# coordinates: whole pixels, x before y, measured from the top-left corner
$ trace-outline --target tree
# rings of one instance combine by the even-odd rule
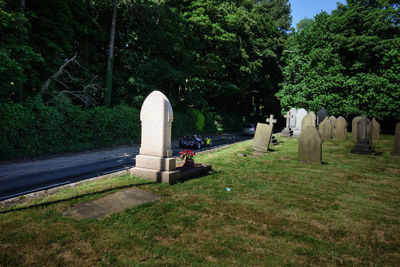
[[[112,91],[112,74],[114,55],[115,30],[116,29],[117,7],[117,2],[115,1],[114,0],[113,7],[112,21],[111,25],[110,38],[108,56],[107,67],[106,78],[105,99],[105,105],[106,107],[110,107],[111,103]]]
[[[288,41],[288,51],[285,56],[287,64],[284,70],[285,79],[282,85],[282,89],[276,94],[281,103],[283,112],[292,106],[305,108],[311,110],[317,110],[322,107],[326,108],[332,115],[350,117],[360,115],[367,115],[383,120],[400,119],[400,76],[395,74],[400,72],[399,56],[400,40],[399,11],[384,1],[370,1],[348,1],[348,5],[341,5],[329,15],[325,13],[319,14],[300,31],[294,34]]]

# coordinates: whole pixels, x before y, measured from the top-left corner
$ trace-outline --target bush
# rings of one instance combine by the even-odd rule
[[[26,104],[0,103],[0,159],[8,159],[20,157],[33,156],[48,153],[52,153],[74,151],[125,143],[138,140],[140,136],[140,126],[139,113],[137,109],[122,105],[111,108],[98,107],[88,110],[83,109],[72,105],[55,107],[46,107],[39,101],[36,100]]]

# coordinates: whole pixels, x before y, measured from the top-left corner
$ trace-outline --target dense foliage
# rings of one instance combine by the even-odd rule
[[[400,19],[399,4],[386,1],[373,1],[349,0],[346,6],[341,4],[329,15],[323,12],[317,15],[313,21],[301,24],[301,29],[288,39],[288,45],[285,55],[286,63],[282,88],[277,95],[281,102],[282,110],[288,110],[291,106],[302,107],[316,111],[323,107],[328,110],[330,114],[350,117],[360,115],[366,115],[384,120],[400,119]]]

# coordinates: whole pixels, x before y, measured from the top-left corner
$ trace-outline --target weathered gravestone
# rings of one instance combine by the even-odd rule
[[[131,174],[137,176],[156,182],[174,183],[180,178],[180,172],[176,170],[176,159],[172,157],[171,140],[171,130],[173,119],[173,111],[170,103],[166,96],[159,91],[153,91],[145,100],[142,106],[140,114],[141,126],[141,141],[140,154],[136,156],[136,167],[130,170]]]
[[[313,114],[309,113],[303,118],[302,123],[302,129],[304,129],[308,126],[316,127],[316,125],[315,118],[311,115]]]
[[[297,110],[295,108],[291,108],[289,111],[290,118],[289,121],[289,128],[294,129],[296,126],[296,114]]]
[[[315,127],[311,126],[306,126],[308,127],[303,128],[300,136],[298,140],[299,141],[298,156],[298,161],[303,162],[321,164],[322,160],[322,145],[323,141],[318,131]]]
[[[335,138],[340,139],[347,139],[347,122],[344,118],[340,116],[340,117],[336,119],[335,128]]]
[[[372,130],[371,123],[367,117],[363,116],[357,123],[357,142],[354,147],[351,151],[351,153],[356,154],[364,154],[366,155],[371,154],[375,154],[375,152],[371,147],[370,142],[368,139],[368,135],[369,135],[368,131],[368,127]],[[372,133],[371,136],[372,138]]]
[[[307,114],[307,111],[305,109],[301,108],[302,109],[297,110],[296,115],[296,126],[293,131],[293,135],[297,137],[300,136],[302,127],[302,122],[304,118]]]
[[[355,144],[357,141],[357,123],[363,118],[360,116],[356,116],[358,117],[353,118],[352,123],[352,140]]]
[[[271,114],[269,118],[266,119],[267,124],[272,127],[272,133],[273,131],[273,124],[277,122],[277,120],[273,118],[275,116]],[[274,135],[273,136],[272,134],[270,143],[273,145],[278,145],[278,141]]]
[[[315,122],[316,122],[316,113],[315,115],[314,111],[309,112],[310,116],[311,115]]]
[[[291,128],[289,128],[290,114],[288,111],[284,117],[286,118],[286,126],[282,131],[279,136],[290,137],[293,135],[293,132]]]
[[[325,141],[330,141],[332,137],[332,126],[330,122],[328,117],[325,117],[325,118],[320,124],[318,128],[318,130],[322,139]]]
[[[329,119],[330,124],[331,122],[332,128],[332,138],[336,137],[335,136],[336,130],[336,120],[337,120],[334,116],[330,116]]]
[[[376,141],[380,139],[380,124],[375,120],[377,119],[373,118],[372,123],[372,141]]]
[[[391,155],[396,156],[400,156],[400,122],[396,124],[395,133],[394,147],[391,153]]]
[[[256,128],[256,132],[253,139],[253,148],[259,151],[266,152],[268,151],[272,133],[272,126],[262,123],[258,123]]]
[[[316,120],[317,120],[316,122],[318,126],[328,115],[327,111],[323,108],[322,108],[317,112],[317,116]]]

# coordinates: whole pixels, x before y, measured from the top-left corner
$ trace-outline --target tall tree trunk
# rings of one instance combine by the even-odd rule
[[[114,48],[115,32],[116,26],[117,8],[117,4],[115,0],[114,2],[112,20],[110,36],[109,52],[107,66],[106,80],[105,99],[105,106],[110,108],[111,104],[112,86],[112,76]]]

